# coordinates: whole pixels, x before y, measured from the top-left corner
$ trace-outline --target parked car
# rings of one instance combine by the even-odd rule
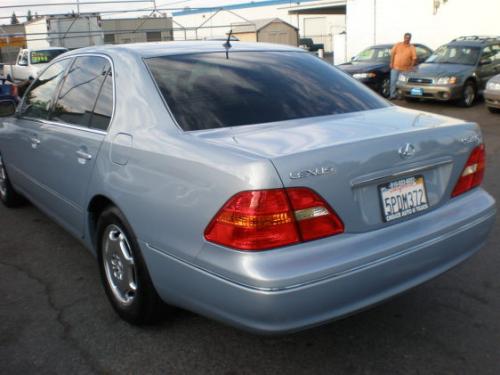
[[[258,43],[237,43],[226,49],[221,42],[171,42],[88,47],[56,58],[28,89],[15,115],[0,120],[0,198],[6,206],[15,206],[24,195],[84,243],[97,257],[105,291],[114,309],[126,321],[137,324],[155,320],[163,301],[259,333],[289,332],[317,325],[371,306],[437,276],[474,254],[484,243],[496,217],[495,200],[480,187],[485,167],[485,150],[478,124],[394,106],[351,78],[299,48]]]
[[[338,68],[351,75],[356,79],[365,84],[386,98],[390,96],[390,70],[391,51],[394,44],[384,44],[370,47],[366,49],[356,56],[352,58],[351,62],[338,65]],[[432,53],[431,49],[421,44],[415,44],[417,55],[418,63],[425,61]]]
[[[485,89],[484,96],[487,108],[493,113],[500,113],[500,74],[490,79],[487,84]]]
[[[500,72],[500,38],[471,36],[473,37],[460,37],[441,47],[412,73],[399,75],[398,87],[400,94],[409,99],[421,98],[442,101],[458,101],[462,106],[469,107],[473,105],[478,95],[484,90],[486,83],[491,77]]]
[[[41,49],[21,49],[14,65],[5,64],[3,68],[4,74],[8,81],[27,80],[32,80],[37,77],[38,73],[43,70],[52,59],[69,50],[65,48],[59,47],[49,47]]]

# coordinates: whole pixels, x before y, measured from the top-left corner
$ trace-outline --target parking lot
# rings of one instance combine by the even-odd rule
[[[277,337],[264,337],[252,335],[185,311],[173,310],[159,326],[141,328],[133,327],[121,321],[111,308],[102,289],[95,259],[77,241],[33,206],[28,205],[14,210],[0,209],[0,374],[94,373],[285,374],[500,374],[500,221],[498,220],[487,246],[470,260],[440,277],[384,304],[351,317],[300,333]],[[490,114],[481,102],[469,109],[436,103],[407,103],[399,100],[396,104],[479,122],[482,128],[487,149],[487,171],[484,187],[499,201],[500,194],[500,115]]]

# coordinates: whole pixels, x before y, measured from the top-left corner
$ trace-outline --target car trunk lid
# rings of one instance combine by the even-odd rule
[[[345,224],[346,232],[361,232],[371,230],[419,215],[446,203],[471,150],[482,139],[477,125],[450,118],[394,107],[348,114],[296,120],[272,124],[240,127],[190,133],[215,143],[267,158],[273,163],[285,187],[308,187],[320,194],[339,215]],[[387,223],[383,210],[380,187],[392,182],[420,176],[427,192],[428,209]]]

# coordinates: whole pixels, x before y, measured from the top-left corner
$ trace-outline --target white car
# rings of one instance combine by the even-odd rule
[[[63,53],[69,51],[65,48],[59,47],[49,47],[42,49],[21,49],[17,57],[15,65],[4,64],[4,75],[9,81],[24,80],[31,80],[36,78],[39,72],[43,70],[51,60]]]

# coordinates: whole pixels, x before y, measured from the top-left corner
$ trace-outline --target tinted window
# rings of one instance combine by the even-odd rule
[[[306,53],[296,52],[229,52],[229,58],[223,53],[209,53],[167,56],[145,59],[163,95],[179,125],[185,130],[196,130],[270,122],[351,112],[384,107],[388,104],[363,86],[335,68],[317,58]]]
[[[95,106],[90,123],[90,127],[103,130],[107,130],[111,118],[113,107],[113,83],[111,74],[111,70],[109,70],[102,87]]]
[[[105,58],[92,56],[76,58],[67,75],[61,87],[52,117],[53,121],[59,121],[82,126],[88,126],[91,115],[103,82],[110,67],[108,62]]]
[[[37,118],[47,119],[54,95],[59,83],[63,76],[65,70],[70,61],[69,59],[68,59],[52,64],[33,84],[30,88],[25,97],[22,113],[26,116]]]
[[[56,49],[52,50],[44,50],[32,51],[31,54],[31,64],[38,64],[47,63],[54,59],[54,58],[67,51],[68,50],[62,49]]]

